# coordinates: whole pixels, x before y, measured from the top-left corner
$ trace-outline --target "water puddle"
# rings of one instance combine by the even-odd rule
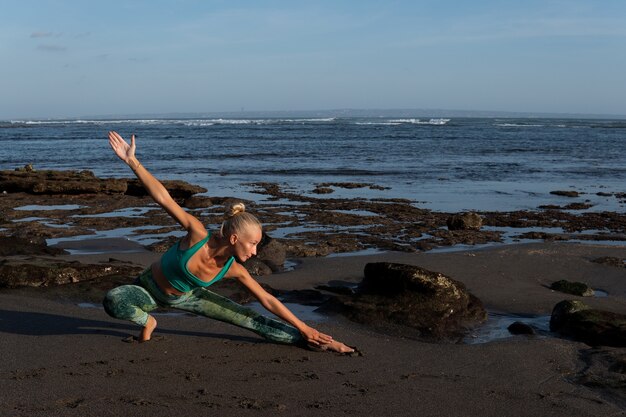
[[[326,258],[331,258],[353,256],[375,255],[385,253],[388,251],[375,248],[366,248],[366,249],[350,252],[332,253],[327,255]]]
[[[81,235],[46,239],[47,246],[58,246],[64,248],[71,254],[93,254],[142,251],[146,249],[137,247],[140,245],[148,245],[159,241],[171,236],[182,236],[186,233],[183,231],[176,231],[155,235],[145,234],[135,235],[135,230],[154,230],[162,228],[162,226],[152,226],[147,225],[139,227],[125,228],[97,231],[89,235]],[[129,242],[128,244],[122,244],[123,240]],[[118,245],[114,244],[117,238]]]
[[[526,316],[489,312],[487,321],[481,326],[471,331],[462,341],[467,344],[480,344],[510,338],[515,336],[507,328],[515,322],[520,322],[525,324],[534,329],[536,335],[541,336],[548,336],[550,333],[549,329],[550,315],[536,316]]]
[[[132,218],[142,217],[150,211],[159,209],[156,207],[130,207],[108,212],[96,214],[77,215],[73,215],[72,217],[85,218],[119,218],[117,217]]]
[[[84,207],[85,206],[68,204],[69,205],[30,205],[22,206],[14,208],[14,210],[23,211],[38,211],[61,210],[76,210]]]
[[[605,291],[600,289],[594,289],[594,296],[598,298],[603,298],[608,297],[608,292]]]
[[[319,306],[306,305],[295,303],[283,302],[284,305],[295,315],[301,320],[305,322],[322,322],[327,320],[328,317],[316,311]],[[245,306],[260,314],[272,317],[274,317],[274,315],[263,307],[260,303],[255,301],[245,304]]]

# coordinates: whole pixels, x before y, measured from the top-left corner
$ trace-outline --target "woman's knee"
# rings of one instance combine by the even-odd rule
[[[118,287],[108,291],[104,298],[102,303],[105,311],[107,314],[113,317],[119,318],[120,314],[120,308],[124,302],[123,292],[121,291],[122,287]]]
[[[111,289],[105,296],[103,300],[103,306],[108,315],[113,317],[123,319],[129,319],[135,315],[135,311],[137,308],[144,309],[149,309],[152,302],[148,294],[145,294],[145,290],[137,286],[131,285],[125,285]]]

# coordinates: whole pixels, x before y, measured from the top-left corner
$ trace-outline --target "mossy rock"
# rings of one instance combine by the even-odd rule
[[[594,290],[586,284],[581,282],[572,282],[565,280],[561,280],[555,282],[551,284],[550,288],[553,290],[565,293],[579,296],[586,297],[594,296]]]

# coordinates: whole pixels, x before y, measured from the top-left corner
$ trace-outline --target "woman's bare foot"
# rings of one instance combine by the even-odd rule
[[[139,336],[139,342],[145,342],[151,339],[152,334],[157,325],[157,321],[156,320],[153,316],[149,315],[145,326],[142,330]]]

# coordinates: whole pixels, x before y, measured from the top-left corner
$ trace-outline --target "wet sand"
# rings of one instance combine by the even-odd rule
[[[155,416],[186,415],[255,416],[283,415],[496,416],[626,416],[624,397],[605,387],[592,388],[582,383],[594,367],[589,358],[600,351],[584,344],[548,336],[513,336],[481,344],[428,343],[393,332],[375,331],[337,316],[329,317],[315,326],[364,351],[361,357],[342,356],[269,343],[247,331],[209,319],[184,315],[158,315],[157,340],[142,344],[121,341],[138,330],[133,325],[110,318],[101,308],[83,308],[69,286],[67,298],[57,289],[0,290],[0,347],[3,357],[0,367],[0,415],[14,416]],[[606,297],[583,300],[595,307],[626,314],[626,269],[592,263],[592,259],[603,256],[626,257],[624,247],[559,243],[539,243],[461,252],[439,253],[384,253],[373,255],[301,259],[295,270],[258,279],[278,290],[310,289],[334,281],[358,282],[368,261],[388,261],[410,263],[444,273],[464,283],[492,312],[521,315],[549,315],[556,302],[577,297],[557,293],[546,287],[560,279],[585,282],[608,293]],[[93,262],[113,258],[147,265],[159,255],[146,252],[72,256],[68,259]],[[626,353],[626,349],[611,349],[612,353]]]

